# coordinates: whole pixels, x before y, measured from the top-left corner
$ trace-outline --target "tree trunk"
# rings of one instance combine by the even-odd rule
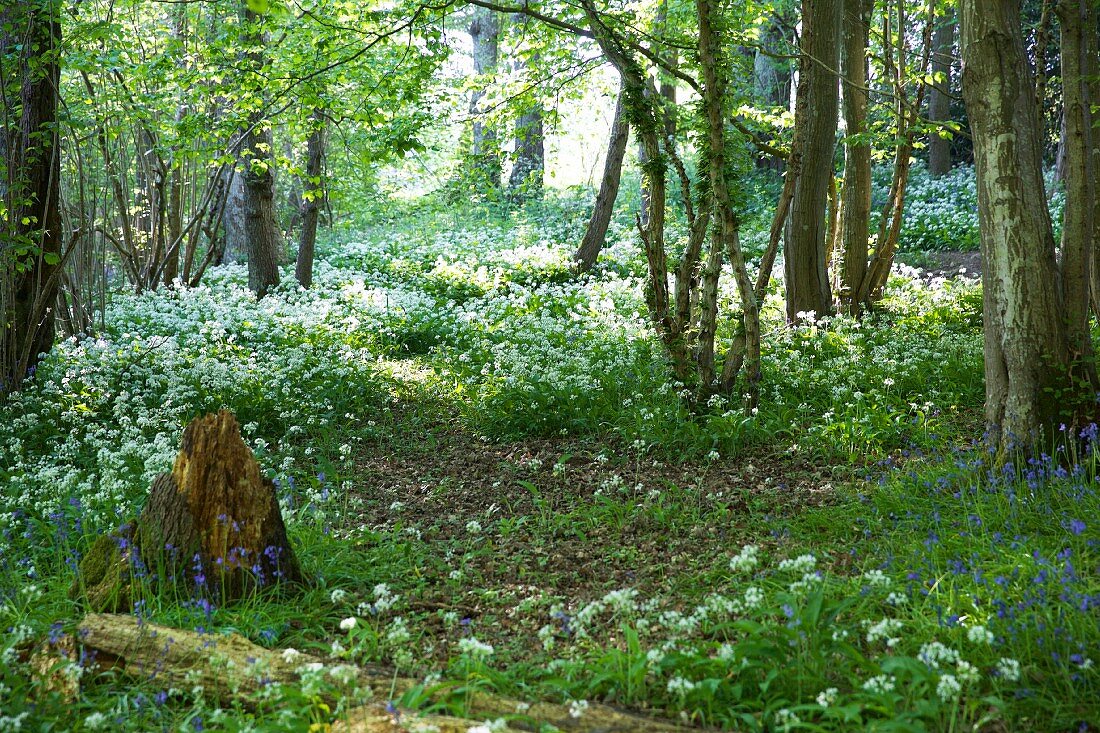
[[[283,242],[277,226],[274,198],[274,184],[271,129],[266,128],[253,128],[245,135],[244,168],[237,173],[242,183],[241,214],[248,265],[248,287],[261,298],[280,281],[279,262]],[[257,119],[256,124],[264,124]]]
[[[261,298],[280,281],[279,264],[283,242],[277,226],[274,198],[274,152],[272,131],[263,118],[262,110],[258,110],[248,117],[243,135],[241,155],[243,164],[237,174],[241,179],[241,206],[237,212],[240,217],[248,263],[249,288]],[[265,64],[261,51],[264,40],[260,25],[263,19],[245,4],[242,15],[245,26],[244,41],[247,48],[246,61],[253,72],[259,72]]]
[[[930,122],[944,122],[950,120],[950,91],[955,29],[954,9],[948,6],[934,33],[932,62],[931,67],[935,80],[929,91],[928,114]],[[941,177],[951,170],[951,140],[934,132],[929,137],[929,172],[934,177]]]
[[[310,288],[312,283],[315,245],[320,208],[327,195],[322,168],[325,146],[325,122],[323,110],[316,108],[311,117],[311,126],[307,144],[307,159],[305,173],[302,185],[301,229],[296,264],[296,278],[303,288]]]
[[[673,137],[676,132],[676,122],[675,111],[677,96],[677,88],[673,79],[659,73],[660,117],[662,125],[658,132],[659,137]],[[652,196],[646,178],[643,174],[640,183],[640,221],[644,227],[648,223]],[[667,23],[667,0],[662,0],[657,8],[653,25],[655,33],[664,33]],[[637,154],[639,168],[644,170],[650,159],[644,140],[639,137]],[[677,57],[663,59],[666,63],[675,62]]]
[[[223,706],[252,708],[272,684],[300,687],[303,674],[322,659],[303,653],[288,657],[285,650],[264,648],[237,634],[200,633],[153,624],[133,616],[110,614],[88,614],[78,626],[78,639],[85,650],[94,652],[94,664],[119,670],[137,680],[149,680],[162,688],[190,689],[197,685]],[[476,691],[468,696],[468,713],[476,719],[513,718],[518,730],[540,729],[540,723],[576,733],[625,733],[629,731],[664,733],[688,730],[675,722],[624,711],[598,703],[590,703],[583,716],[573,717],[567,705],[539,702],[521,706],[521,701]],[[395,732],[409,730],[408,725],[396,725],[389,706],[379,703],[346,711],[347,721],[337,721],[332,730],[347,733]],[[423,681],[395,675],[392,670],[350,666],[350,686],[385,691],[394,701]],[[416,724],[465,733],[475,722],[401,709],[400,716],[416,730]],[[327,695],[321,699],[335,703],[336,697]]]
[[[973,135],[978,188],[979,218],[983,259],[983,304],[985,343],[986,417],[992,440],[1004,448],[1029,444],[1054,423],[1064,403],[1068,352],[1053,235],[1044,190],[1039,117],[1021,29],[1019,0],[961,0],[960,5],[963,92]]]
[[[1094,19],[1092,26],[1086,28],[1083,35],[1084,45],[1084,65],[1083,72],[1094,125],[1099,121],[1095,105],[1100,105],[1100,32]],[[1100,317],[1100,184],[1093,178],[1094,186],[1092,204],[1092,259],[1090,272],[1092,311]],[[1093,127],[1091,140],[1090,163],[1093,177],[1100,175],[1100,131]]]
[[[832,305],[826,258],[826,204],[833,175],[833,160],[837,122],[838,92],[835,70],[838,64],[840,23],[842,0],[803,0],[803,27],[800,68],[797,95],[806,99],[806,105],[796,104],[796,112],[804,111],[804,116],[795,119],[796,130],[801,128],[804,134],[803,169],[796,185],[785,246],[787,317],[790,322],[798,320],[798,313],[813,312],[819,316],[830,313]]]
[[[593,267],[605,243],[606,233],[609,226],[620,185],[621,171],[629,136],[629,124],[624,113],[624,93],[620,91],[616,103],[601,186],[596,199],[586,233],[574,257],[579,271],[586,272]]]
[[[1087,74],[1091,71],[1086,33],[1096,34],[1095,18],[1089,0],[1061,0],[1057,7],[1061,30],[1061,61],[1065,139],[1065,169],[1066,199],[1061,247],[1062,255],[1061,269],[1068,342],[1075,370],[1084,370],[1082,376],[1095,388],[1097,384],[1089,324],[1090,302],[1090,270],[1093,258],[1094,210],[1096,184],[1092,158],[1095,134]]]
[[[39,354],[51,349],[55,334],[55,307],[62,249],[59,204],[60,161],[57,124],[58,92],[60,80],[60,4],[51,0],[37,0],[21,3],[6,3],[0,6],[0,61],[5,69],[0,79],[6,99],[0,130],[0,207],[7,211],[0,219],[0,396],[17,389],[38,361]]]
[[[856,298],[868,268],[868,246],[871,206],[871,144],[858,137],[866,133],[868,99],[867,86],[868,80],[866,51],[869,40],[869,27],[872,5],[868,0],[845,0],[843,45],[841,59],[843,113],[846,127],[844,175],[840,197],[838,301],[850,313],[855,314],[860,307]]]
[[[518,200],[542,197],[545,155],[544,141],[543,110],[540,103],[534,103],[519,115],[516,121],[514,163],[509,179],[509,188],[511,196]]]
[[[487,181],[492,189],[501,189],[502,164],[496,130],[483,121],[480,103],[485,94],[480,81],[471,93],[469,109],[472,120],[470,153],[474,170]],[[500,20],[496,12],[485,8],[475,7],[469,30],[473,48],[474,72],[480,77],[489,77],[496,74],[499,54]]]
[[[222,220],[222,230],[223,242],[216,264],[235,264],[245,260],[247,249],[247,233],[245,225],[245,209],[244,172],[238,167],[227,168],[223,173],[222,189],[224,197]]]

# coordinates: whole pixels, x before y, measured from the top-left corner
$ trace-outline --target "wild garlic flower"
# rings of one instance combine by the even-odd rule
[[[866,691],[876,694],[883,694],[894,690],[896,685],[894,676],[885,674],[881,674],[872,677],[863,683],[862,688]]]
[[[474,659],[486,659],[494,653],[494,647],[487,643],[482,642],[471,636],[460,639],[458,643],[458,647],[461,653],[469,656]]]
[[[1016,659],[1004,657],[1001,657],[995,667],[997,674],[1002,678],[1009,682],[1019,682],[1021,675],[1021,665]]]
[[[804,554],[792,559],[785,559],[780,562],[778,568],[782,571],[791,571],[799,573],[809,573],[815,569],[817,560],[815,556],[811,554]]]
[[[982,644],[991,644],[994,640],[994,635],[983,626],[978,625],[969,628],[967,631],[967,638],[971,643]]]
[[[757,545],[747,544],[741,548],[740,552],[731,558],[730,563],[730,570],[737,573],[748,573],[757,568],[759,564],[759,548]]]
[[[938,681],[936,691],[941,700],[946,701],[957,699],[963,686],[953,674],[943,674]]]
[[[879,569],[874,569],[863,573],[862,577],[870,587],[877,588],[889,588],[892,584],[892,579]]]
[[[696,686],[694,682],[681,676],[677,675],[670,678],[667,684],[667,691],[673,694],[685,695],[694,690]]]

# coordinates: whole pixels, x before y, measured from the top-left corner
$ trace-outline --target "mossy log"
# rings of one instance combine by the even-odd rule
[[[86,651],[94,652],[96,663],[138,678],[155,680],[165,688],[191,689],[200,684],[206,694],[222,703],[249,706],[268,685],[299,685],[302,670],[320,659],[302,654],[289,661],[282,651],[265,649],[236,634],[205,634],[156,625],[125,614],[88,614],[79,626],[78,638]],[[538,730],[545,724],[576,733],[669,733],[687,729],[673,723],[592,703],[580,717],[573,717],[568,706],[541,702],[528,705],[519,701],[485,693],[475,693],[469,700],[469,720],[433,715],[421,715],[413,711],[389,712],[383,704],[362,706],[349,710],[334,727],[334,733],[369,733],[434,726],[441,731],[466,731],[474,722],[507,717],[511,730]],[[395,676],[391,671],[356,667],[354,679],[345,686],[384,691],[396,699],[420,682]]]
[[[265,479],[252,453],[242,439],[237,419],[228,410],[195,419],[186,427],[172,472],[157,476],[140,517],[111,535],[97,538],[83,560],[73,594],[83,596],[93,611],[129,610],[133,581],[138,578],[154,582],[187,583],[193,592],[225,602],[238,599],[260,586],[303,583],[302,571],[288,539],[272,481]]]

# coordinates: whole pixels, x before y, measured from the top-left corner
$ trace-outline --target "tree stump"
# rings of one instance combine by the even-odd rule
[[[129,610],[134,579],[190,584],[203,597],[226,602],[238,599],[260,586],[303,583],[301,568],[289,542],[272,481],[263,478],[258,463],[242,439],[236,418],[228,410],[194,419],[185,429],[173,471],[156,477],[142,513],[136,521],[112,535],[98,538],[82,561],[80,576],[74,584],[73,595],[83,595],[93,610]]]
[[[172,472],[160,475],[154,482],[146,505],[138,520],[136,541],[148,568],[166,568],[212,590],[223,601],[235,600],[259,586],[303,582],[300,566],[290,545],[272,481],[262,477],[257,461],[241,437],[239,425],[234,415],[226,410],[194,419],[185,430]]]

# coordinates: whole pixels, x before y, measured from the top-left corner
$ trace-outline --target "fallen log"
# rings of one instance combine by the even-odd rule
[[[165,688],[190,689],[201,685],[204,693],[224,704],[254,705],[257,694],[272,685],[301,685],[306,675],[338,671],[341,687],[384,690],[395,700],[420,683],[414,679],[394,676],[390,671],[334,663],[327,666],[316,657],[287,650],[268,650],[237,634],[213,634],[177,629],[149,623],[133,616],[113,614],[88,614],[79,626],[77,637],[87,652],[94,652],[96,664],[117,669],[128,675],[157,682]],[[541,730],[546,723],[573,733],[669,733],[690,730],[674,723],[592,702],[577,718],[568,706],[543,702],[528,703],[478,691],[470,696],[467,712],[471,720],[387,709],[384,705],[365,705],[346,711],[334,725],[333,733],[369,733],[413,729],[407,726],[435,726],[441,731],[466,731],[480,721],[505,718],[511,730]]]

